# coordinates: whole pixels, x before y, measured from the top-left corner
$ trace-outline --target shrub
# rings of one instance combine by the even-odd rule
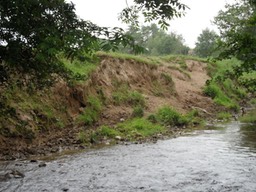
[[[208,85],[209,86],[204,87],[203,93],[208,96],[212,98],[214,98],[220,95],[221,90],[220,89],[216,84],[212,84],[212,83]]]
[[[175,110],[167,106],[166,106],[159,109],[156,115],[158,122],[163,123],[165,125],[172,125],[170,126],[178,125],[176,126],[187,124],[188,122],[186,118],[180,114]]]

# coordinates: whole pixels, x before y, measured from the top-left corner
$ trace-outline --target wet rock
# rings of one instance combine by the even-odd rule
[[[124,118],[120,118],[120,122],[124,122],[126,120]]]
[[[8,180],[12,178],[10,175],[10,173],[7,173],[3,175],[0,175],[0,182],[8,181]]]
[[[122,141],[122,137],[120,136],[116,136],[115,139],[120,141],[121,139]]]
[[[37,163],[38,161],[34,159],[30,160],[31,163]]]
[[[67,188],[62,188],[62,191],[67,192],[65,191],[69,191],[69,189]]]
[[[46,167],[46,163],[42,162],[37,166],[42,167]]]
[[[13,170],[10,172],[10,176],[12,176],[14,178],[23,178],[26,176],[24,174],[17,170]]]

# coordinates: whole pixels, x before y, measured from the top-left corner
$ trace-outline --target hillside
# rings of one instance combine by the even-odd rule
[[[35,92],[32,94],[26,90],[14,85],[10,88],[2,88],[1,91],[5,98],[6,103],[9,107],[9,112],[1,116],[0,135],[0,159],[8,159],[25,158],[31,155],[45,155],[51,153],[55,153],[64,150],[85,148],[90,145],[82,143],[86,138],[82,131],[95,130],[101,126],[106,126],[114,128],[118,123],[131,119],[134,115],[134,108],[140,106],[143,110],[145,118],[156,112],[161,106],[170,106],[183,115],[193,110],[197,110],[200,117],[209,117],[216,112],[216,107],[210,98],[203,95],[202,88],[209,77],[206,70],[207,64],[200,61],[187,58],[171,57],[156,61],[154,65],[152,61],[145,61],[132,58],[127,58],[117,57],[105,54],[99,54],[100,60],[99,64],[86,81],[81,81],[71,85],[60,78],[50,89]],[[94,143],[91,137],[91,143]]]

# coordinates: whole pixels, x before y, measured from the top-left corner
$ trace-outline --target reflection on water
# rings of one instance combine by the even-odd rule
[[[57,160],[46,163],[46,167],[38,167],[39,163],[19,162],[3,163],[0,167],[0,175],[12,170],[17,170],[25,175],[25,177],[19,178],[13,178],[0,182],[0,191],[13,191],[17,192],[30,191],[67,191],[124,192],[138,191],[145,192],[158,192],[162,191],[181,192],[200,192],[225,192],[230,191],[251,192],[255,192],[256,186],[256,136],[255,127],[234,122],[229,124],[216,126],[210,126],[203,130],[199,130],[194,132],[189,135],[179,137],[175,139],[160,141],[155,144],[149,144],[122,146],[117,146],[78,154],[61,158]]]
[[[249,147],[252,151],[256,152],[256,125],[245,125],[247,124],[240,126],[239,134],[241,138],[240,143],[239,145],[243,147]]]

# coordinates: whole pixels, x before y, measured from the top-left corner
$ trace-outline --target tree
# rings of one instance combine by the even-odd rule
[[[134,0],[135,5],[133,6],[127,6],[127,8],[123,9],[123,10],[120,15],[120,19],[126,23],[129,23],[139,28],[139,24],[138,19],[141,12],[144,17],[144,22],[158,21],[158,24],[164,29],[168,29],[166,28],[170,25],[166,21],[170,20],[175,17],[180,17],[185,14],[184,13],[183,11],[188,8],[185,4],[181,4],[179,0],[160,0],[162,1],[156,0]]]
[[[58,54],[61,53],[67,57],[72,58],[84,52],[90,54],[98,50],[116,50],[121,43],[125,46],[129,44],[135,50],[140,51],[139,47],[135,45],[134,41],[129,35],[125,35],[123,30],[119,28],[108,29],[104,27],[100,27],[90,22],[79,19],[75,13],[75,6],[71,3],[67,3],[63,0],[52,0],[48,1],[44,0],[1,0],[0,7],[0,61],[2,66],[0,68],[0,74],[5,74],[6,70],[14,70],[20,73],[28,73],[36,79],[46,79],[53,76],[52,74],[57,73],[68,77],[70,73],[65,68],[58,58]],[[178,15],[177,9],[184,9],[186,7],[176,1],[168,1],[164,0],[162,4],[157,1],[134,1],[138,10],[140,10],[144,13],[147,20],[158,19],[169,19],[173,16]],[[131,19],[129,17],[132,10],[128,8],[124,10],[123,19],[127,18],[126,23]],[[164,27],[166,23],[162,23]]]
[[[238,75],[245,71],[248,72],[252,70],[256,70],[255,61],[256,63],[256,1],[248,0],[241,0],[241,1],[231,5],[229,4],[226,5],[226,11],[220,11],[218,15],[215,17],[214,22],[218,27],[220,31],[221,35],[221,40],[218,45],[223,48],[223,50],[220,55],[220,58],[229,58],[234,56],[243,62],[243,64],[238,70],[237,68]]]
[[[133,26],[128,28],[127,34],[128,34],[133,37],[136,43],[140,44],[141,46],[145,48],[144,54],[154,55],[158,55],[179,54],[187,54],[189,49],[188,47],[184,45],[184,40],[181,35],[180,35],[173,33],[167,33],[163,30],[162,29],[158,28],[156,24],[152,24],[149,26],[143,26],[139,28]],[[131,49],[127,48],[122,50],[125,52],[131,53]]]
[[[215,24],[218,26],[221,33],[221,39],[219,43],[219,47],[221,47],[222,51],[219,56],[219,59],[235,57],[243,63],[239,66],[235,66],[233,72],[227,75],[238,80],[241,84],[247,87],[252,92],[256,91],[256,53],[256,0],[241,0],[233,4],[226,4],[226,11],[220,11],[218,15],[214,19]]]
[[[195,49],[194,50],[196,55],[200,56],[201,57],[208,57],[213,56],[213,54],[216,48],[218,35],[217,34],[217,33],[207,28],[206,29],[202,31],[202,33],[198,36]]]

